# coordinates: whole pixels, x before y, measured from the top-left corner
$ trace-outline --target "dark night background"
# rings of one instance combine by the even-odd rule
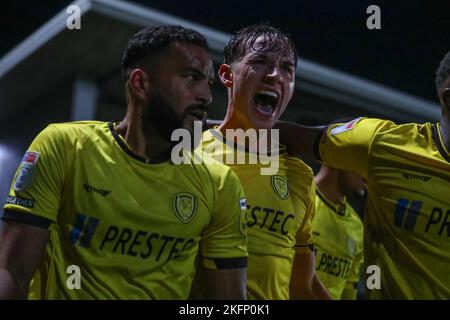
[[[434,86],[434,74],[439,62],[445,53],[450,50],[450,0],[372,1],[359,0],[351,1],[298,1],[252,1],[216,0],[206,1],[136,0],[132,2],[156,9],[227,32],[232,32],[244,26],[261,21],[269,21],[287,32],[292,34],[301,56],[315,62],[393,87],[418,96],[436,101]],[[0,56],[2,56],[58,12],[65,9],[72,1],[60,0],[32,1],[27,0],[3,3],[0,24]],[[367,14],[366,9],[371,3],[381,7],[381,30],[367,30],[366,25]]]

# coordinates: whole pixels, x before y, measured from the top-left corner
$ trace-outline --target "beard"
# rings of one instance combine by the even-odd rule
[[[151,103],[144,108],[143,117],[143,126],[148,123],[156,129],[164,139],[170,141],[171,135],[174,130],[181,127],[182,123],[181,115],[175,111],[175,110],[159,93],[152,91],[150,94],[150,99]],[[143,128],[145,133],[145,128]]]
[[[183,128],[188,130],[190,133],[193,140],[194,138],[194,131],[193,122],[186,118],[192,110],[201,110],[206,112],[206,106],[203,104],[196,104],[188,106],[182,113],[177,112],[174,106],[163,97],[160,93],[153,90],[149,93],[150,97],[151,105],[147,105],[144,109],[143,115],[144,119],[143,125],[145,126],[145,123],[150,123],[159,133],[165,140],[170,141],[173,132],[177,129]],[[204,129],[206,126],[206,115],[202,120]],[[143,130],[146,131],[144,126]]]

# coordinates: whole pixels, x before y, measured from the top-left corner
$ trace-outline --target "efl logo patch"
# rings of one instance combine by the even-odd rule
[[[362,117],[359,117],[347,123],[345,123],[336,127],[332,129],[331,128],[330,134],[332,135],[336,135],[353,129],[355,125]]]
[[[197,197],[190,193],[186,192],[181,192],[174,195],[173,200],[173,209],[177,217],[180,221],[184,223],[188,223],[194,217],[197,210],[197,201],[198,203]]]
[[[240,201],[240,207],[241,211],[239,225],[239,230],[241,234],[243,237],[247,237],[247,223],[248,219],[247,214],[247,202],[246,198],[241,198]]]
[[[22,159],[20,171],[16,179],[14,186],[14,190],[17,192],[21,192],[26,191],[31,184],[34,171],[38,160],[40,155],[38,152],[27,151]]]
[[[247,202],[246,198],[241,198],[240,201],[240,206],[241,210],[246,210],[247,208]]]

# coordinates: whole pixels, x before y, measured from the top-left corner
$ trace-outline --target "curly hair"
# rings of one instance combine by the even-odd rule
[[[290,35],[271,25],[266,22],[263,22],[246,27],[234,33],[223,51],[224,63],[230,64],[241,59],[250,49],[260,53],[264,52],[275,51],[281,55],[285,55],[287,56],[292,55],[294,60],[294,65],[297,65],[298,53],[294,43],[292,40]],[[255,48],[254,46],[258,37],[263,37],[266,45],[262,48]]]
[[[126,82],[132,69],[149,67],[149,64],[155,60],[154,58],[164,49],[168,47],[173,42],[178,42],[192,44],[203,48],[209,52],[209,46],[206,38],[197,31],[177,25],[158,25],[160,26],[149,27],[141,30],[131,37],[123,54],[121,64],[121,73]]]
[[[436,86],[438,92],[442,90],[446,82],[450,75],[450,51],[446,53],[444,57],[441,61],[439,66],[436,72],[436,76],[435,80]]]

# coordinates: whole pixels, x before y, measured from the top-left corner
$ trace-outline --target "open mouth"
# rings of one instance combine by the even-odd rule
[[[279,97],[277,92],[269,90],[261,90],[255,94],[254,99],[253,97],[254,104],[256,108],[259,113],[265,116],[271,116],[274,112],[278,103],[278,101]]]

